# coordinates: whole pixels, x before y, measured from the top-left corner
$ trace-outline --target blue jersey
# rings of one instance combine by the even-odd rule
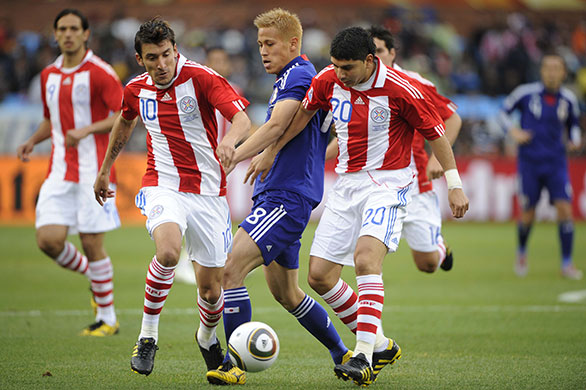
[[[519,146],[518,158],[522,160],[538,162],[566,161],[566,151],[564,143],[564,132],[567,132],[568,138],[578,142],[580,132],[579,123],[580,109],[576,96],[568,89],[563,87],[556,93],[552,93],[545,90],[544,86],[540,81],[519,86],[505,99],[500,119],[502,125],[508,129],[513,125],[509,115],[516,111],[520,112],[520,128],[532,132],[532,138],[530,142]]]
[[[256,181],[253,196],[254,197],[268,190],[282,190],[291,191],[299,194],[311,201],[314,208],[322,200],[323,192],[325,153],[329,139],[329,127],[331,120],[326,120],[327,111],[319,110],[313,117],[303,131],[285,145],[277,155],[271,169],[264,182],[260,182],[260,175]],[[299,56],[286,65],[278,75],[274,85],[267,112],[266,121],[270,119],[274,107],[277,102],[288,99],[302,101],[317,71],[305,56]]]

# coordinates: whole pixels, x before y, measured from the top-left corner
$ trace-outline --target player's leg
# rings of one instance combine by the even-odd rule
[[[225,265],[223,282],[224,294],[224,303],[223,318],[224,328],[227,344],[234,330],[243,323],[251,321],[252,313],[252,308],[248,291],[244,284],[244,279],[248,273],[263,263],[263,259],[259,248],[246,231],[241,226],[235,234],[232,246],[232,251],[229,255]],[[206,377],[210,383],[219,385],[232,384],[246,384],[246,373],[233,365],[227,351],[220,366],[207,372]]]
[[[525,277],[528,271],[527,246],[528,240],[534,220],[535,214],[535,207],[540,197],[541,190],[543,185],[540,180],[536,167],[520,160],[518,162],[518,196],[519,204],[521,209],[520,218],[518,222],[517,231],[518,246],[516,260],[514,269],[516,274],[521,277]]]
[[[298,320],[300,324],[328,349],[335,365],[341,363],[348,351],[330,320],[326,311],[321,305],[299,288],[298,283],[298,253],[300,244],[292,245],[289,252],[280,254],[280,258],[286,266],[281,265],[276,260],[264,268],[266,280],[270,290],[276,300],[291,314]],[[295,265],[295,268],[287,268]],[[289,261],[283,259],[287,257]]]
[[[133,371],[141,374],[148,375],[153,371],[155,354],[157,350],[158,330],[160,315],[173,283],[174,271],[179,259],[183,235],[187,227],[183,202],[179,193],[159,187],[145,187],[138,193],[136,200],[136,204],[147,217],[146,227],[155,243],[155,254],[148,267],[145,284],[145,295],[141,328],[136,345],[133,350],[131,361],[131,367]]]
[[[335,366],[335,374],[342,379],[350,378],[360,385],[368,385],[376,379],[372,367],[377,330],[381,325],[381,319],[384,300],[384,286],[382,278],[382,263],[385,256],[388,252],[395,252],[400,239],[403,221],[406,215],[406,206],[409,201],[408,187],[396,188],[384,186],[365,186],[360,190],[366,192],[366,197],[362,209],[362,214],[360,219],[361,227],[354,254],[354,259],[358,293],[357,327],[356,336],[357,341],[353,356],[347,364]],[[397,359],[401,354],[399,349],[398,354]],[[374,182],[378,177],[373,177]],[[384,175],[380,179],[385,180]]]
[[[46,180],[41,187],[36,208],[36,241],[40,249],[62,267],[84,275],[89,278],[89,271],[87,258],[71,243],[67,239],[69,227],[77,227],[77,218],[78,200],[76,183],[54,180]]]
[[[92,304],[95,308],[96,315],[94,323],[82,331],[82,335],[103,337],[118,333],[119,325],[115,314],[113,288],[113,268],[111,260],[104,247],[104,240],[105,232],[113,230],[121,226],[114,198],[109,198],[102,207],[96,202],[92,186],[85,184],[79,184],[77,202],[78,206],[77,215],[77,226],[83,250],[88,259],[92,294]],[[111,184],[111,188],[115,189],[115,185]]]
[[[119,325],[115,314],[113,288],[113,267],[110,258],[107,254],[104,247],[104,233],[80,233],[80,238],[83,249],[88,259],[91,278],[91,287],[93,299],[96,309],[95,323],[91,325],[82,331],[82,335],[93,336],[108,336],[118,333],[119,329]]]
[[[574,229],[572,203],[572,189],[568,174],[567,165],[565,161],[556,163],[551,163],[550,170],[546,176],[546,186],[549,192],[550,198],[556,209],[561,252],[561,273],[563,277],[576,280],[582,279],[583,273],[574,266],[572,256]]]

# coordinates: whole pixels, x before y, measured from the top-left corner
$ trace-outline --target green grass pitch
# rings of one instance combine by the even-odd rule
[[[385,301],[383,327],[386,334],[396,339],[403,349],[403,358],[395,365],[382,371],[372,389],[586,389],[586,300],[573,303],[558,302],[558,296],[564,292],[586,290],[586,281],[567,281],[559,277],[559,248],[556,224],[539,224],[534,227],[529,246],[530,269],[527,278],[519,279],[513,273],[516,231],[513,224],[452,223],[444,225],[444,235],[454,249],[455,265],[452,271],[428,275],[417,271],[404,241],[397,253],[388,256],[384,262]],[[0,389],[46,388],[51,389],[209,389],[205,376],[205,366],[193,339],[198,322],[195,309],[196,295],[194,286],[175,283],[162,314],[159,333],[159,345],[154,372],[148,377],[132,373],[129,366],[130,354],[140,328],[146,269],[155,248],[144,227],[126,227],[108,234],[105,242],[115,268],[115,301],[121,326],[120,335],[103,339],[84,338],[77,335],[82,328],[92,322],[87,281],[83,277],[57,267],[36,248],[33,227],[4,227],[0,228],[1,267],[0,337]],[[246,389],[353,389],[354,384],[336,379],[328,352],[299,325],[297,321],[273,300],[265,284],[262,271],[256,270],[246,281],[253,302],[253,319],[269,323],[280,337],[281,352],[274,366],[264,372],[249,374]],[[586,269],[586,223],[576,224],[575,258],[578,268]],[[306,292],[311,292],[306,282],[308,253],[315,226],[311,225],[304,235],[301,257],[300,284]],[[354,347],[354,337],[330,311],[333,323],[348,347]],[[346,269],[343,277],[354,287],[353,269]],[[218,332],[225,348],[222,327]],[[316,294],[309,293],[322,303]]]

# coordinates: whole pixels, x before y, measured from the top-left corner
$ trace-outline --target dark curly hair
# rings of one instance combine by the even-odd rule
[[[142,24],[135,36],[135,41],[134,46],[137,53],[142,57],[142,45],[146,43],[159,44],[165,40],[169,40],[175,46],[175,33],[170,27],[169,23],[159,17],[156,17]]]
[[[330,53],[331,57],[340,60],[359,60],[364,61],[369,53],[370,54],[375,55],[376,47],[370,34],[363,27],[349,27],[337,33],[331,44]]]

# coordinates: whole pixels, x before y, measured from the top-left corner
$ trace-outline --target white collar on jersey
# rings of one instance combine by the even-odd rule
[[[80,63],[76,66],[72,68],[63,68],[63,54],[62,54],[55,60],[54,65],[63,73],[69,74],[75,72],[82,66],[91,58],[93,57],[93,53],[92,50],[88,49],[85,55]]]
[[[374,62],[376,67],[375,70],[369,79],[365,82],[357,85],[351,88],[360,91],[365,91],[372,88],[382,88],[384,85],[386,77],[387,68],[377,56],[375,56],[375,60]]]
[[[158,89],[166,89],[170,87],[172,85],[179,75],[183,67],[187,60],[186,57],[178,53],[178,57],[176,67],[175,75],[172,80],[168,83],[164,85],[154,84]],[[153,82],[149,75],[149,84],[150,84],[154,83]]]

